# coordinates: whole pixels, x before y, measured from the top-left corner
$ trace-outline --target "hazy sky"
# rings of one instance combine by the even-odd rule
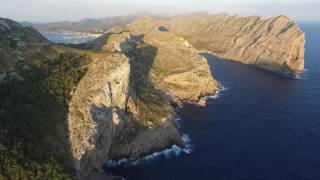
[[[230,14],[271,16],[282,14],[290,17],[297,21],[320,21],[320,0],[1,0],[0,13],[0,17],[5,17],[20,21],[25,20],[42,22],[68,20],[79,20],[85,18],[94,18],[130,14],[145,11],[153,13],[159,13],[174,14],[192,11],[208,11],[211,13],[219,13],[224,12]]]

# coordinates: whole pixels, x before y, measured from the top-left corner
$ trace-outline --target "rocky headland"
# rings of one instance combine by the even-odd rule
[[[0,162],[2,162],[0,177],[16,179],[27,177],[36,177],[41,180],[50,177],[69,179],[105,179],[109,176],[102,170],[102,165],[109,160],[126,159],[135,160],[153,152],[169,148],[173,145],[184,147],[181,135],[176,126],[174,107],[180,107],[187,103],[195,103],[204,107],[206,96],[214,95],[221,88],[219,82],[214,79],[206,59],[198,53],[206,51],[220,57],[258,66],[269,70],[287,73],[297,73],[303,71],[304,59],[304,35],[294,23],[282,16],[265,20],[258,17],[240,17],[220,15],[193,14],[180,16],[164,20],[156,20],[148,17],[137,20],[124,27],[116,27],[109,30],[103,35],[93,41],[70,48],[53,44],[45,39],[35,30],[7,19],[0,19],[0,65],[0,99],[2,103],[0,107]]]
[[[161,32],[147,20],[143,19],[135,22],[126,28],[119,29],[115,32],[109,32],[106,36],[90,43],[99,46],[92,46],[92,50],[100,54],[88,67],[88,71],[78,85],[70,102],[69,115],[70,141],[80,178],[81,177],[97,178],[96,170],[100,168],[108,159],[114,159],[127,158],[133,160],[140,158],[155,151],[169,148],[174,144],[184,147],[181,136],[177,129],[174,121],[175,113],[172,105],[182,105],[187,102],[198,102],[206,96],[215,94],[219,87],[219,83],[213,79],[208,65],[203,57],[183,39],[170,32]],[[140,31],[141,27],[144,31]]]
[[[191,14],[181,15],[172,18],[167,21],[163,22],[164,26],[170,31],[186,39],[197,49],[205,51],[222,58],[237,61],[246,64],[254,65],[269,70],[289,74],[294,74],[303,72],[304,68],[304,53],[305,35],[295,23],[286,16],[278,16],[267,19],[257,16],[242,17],[223,15],[212,15],[205,13],[195,13]]]

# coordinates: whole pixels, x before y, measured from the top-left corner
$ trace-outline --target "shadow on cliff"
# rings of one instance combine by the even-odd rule
[[[152,152],[162,150],[171,147],[172,144],[176,144],[183,147],[183,144],[178,137],[180,137],[173,124],[167,125],[167,132],[162,132],[162,135],[159,135],[166,125],[164,125],[167,120],[163,121],[163,119],[169,119],[174,117],[171,105],[168,103],[168,99],[163,92],[156,87],[151,80],[154,75],[153,68],[156,62],[156,58],[158,54],[158,48],[144,42],[144,35],[130,36],[136,44],[134,48],[125,53],[128,58],[129,58],[130,68],[129,90],[128,99],[125,111],[127,119],[130,119],[130,123],[127,123],[122,129],[117,136],[111,151],[111,158],[113,159],[128,158],[132,160],[139,158]],[[144,150],[138,149],[131,149],[131,152],[121,152],[121,149],[128,149],[130,142],[134,141],[139,136],[140,141],[142,138],[148,145],[142,148]],[[152,143],[148,142],[152,136],[157,137],[164,140],[156,145]]]
[[[135,48],[127,53],[126,54],[130,61],[130,78],[129,89],[130,95],[132,102],[128,104],[129,112],[132,112],[135,116],[139,123],[143,124],[145,126],[152,126],[154,127],[161,126],[163,122],[161,122],[161,117],[166,117],[173,112],[169,103],[173,102],[172,98],[168,96],[158,88],[154,84],[153,78],[158,74],[163,72],[157,72],[152,68],[157,65],[157,61],[162,59],[156,59],[158,52],[158,48],[144,42],[144,35],[139,36],[132,36],[132,40],[133,39],[138,42]]]
[[[148,44],[143,41],[144,35],[139,36],[132,36],[132,38],[137,44],[130,50],[126,52],[126,56],[129,58],[130,68],[129,86],[126,105],[124,109],[114,106],[106,107],[102,105],[91,105],[91,114],[92,118],[97,124],[97,136],[95,139],[96,148],[86,153],[81,161],[90,166],[85,167],[91,172],[81,172],[83,177],[97,178],[97,176],[103,176],[100,167],[110,159],[115,160],[125,158],[132,160],[140,158],[153,152],[169,148],[174,144],[183,146],[180,136],[172,122],[167,122],[166,127],[161,121],[161,117],[174,117],[171,107],[167,102],[162,92],[156,88],[150,80],[154,63],[158,52],[157,48]],[[109,82],[108,95],[113,105],[113,88]],[[106,153],[104,157],[96,157],[97,152]],[[110,176],[111,171],[105,166],[104,168]]]

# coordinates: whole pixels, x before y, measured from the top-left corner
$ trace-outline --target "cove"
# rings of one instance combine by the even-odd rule
[[[318,49],[320,25],[311,23],[301,25],[306,34],[306,72],[299,78],[287,77],[250,66],[230,61],[221,60],[207,54],[203,55],[208,59],[213,75],[227,90],[221,92],[218,98],[209,100],[207,106],[203,108],[189,104],[177,112],[182,119],[180,123],[182,133],[190,135],[192,146],[192,153],[188,154],[183,153],[179,156],[174,156],[170,158],[162,157],[154,161],[130,167],[117,168],[112,170],[113,174],[122,176],[127,179],[217,179],[221,180],[240,179],[286,179],[290,180],[301,179],[320,179],[320,67]]]

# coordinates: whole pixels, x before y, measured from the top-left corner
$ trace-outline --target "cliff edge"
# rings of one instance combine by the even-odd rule
[[[78,174],[81,179],[97,179],[105,177],[101,167],[108,160],[115,160],[125,158],[135,160],[153,152],[169,148],[174,144],[184,148],[182,138],[175,125],[175,113],[172,105],[182,105],[187,102],[199,102],[207,96],[215,94],[220,87],[219,83],[213,79],[210,69],[206,61],[187,41],[173,33],[160,31],[157,25],[146,19],[143,19],[135,22],[126,28],[122,28],[111,31],[94,42],[90,42],[93,46],[87,50],[94,52],[93,61],[88,67],[88,71],[80,81],[72,96],[69,106],[69,114],[68,118],[71,148]],[[144,31],[137,31],[137,29],[144,29]]]

